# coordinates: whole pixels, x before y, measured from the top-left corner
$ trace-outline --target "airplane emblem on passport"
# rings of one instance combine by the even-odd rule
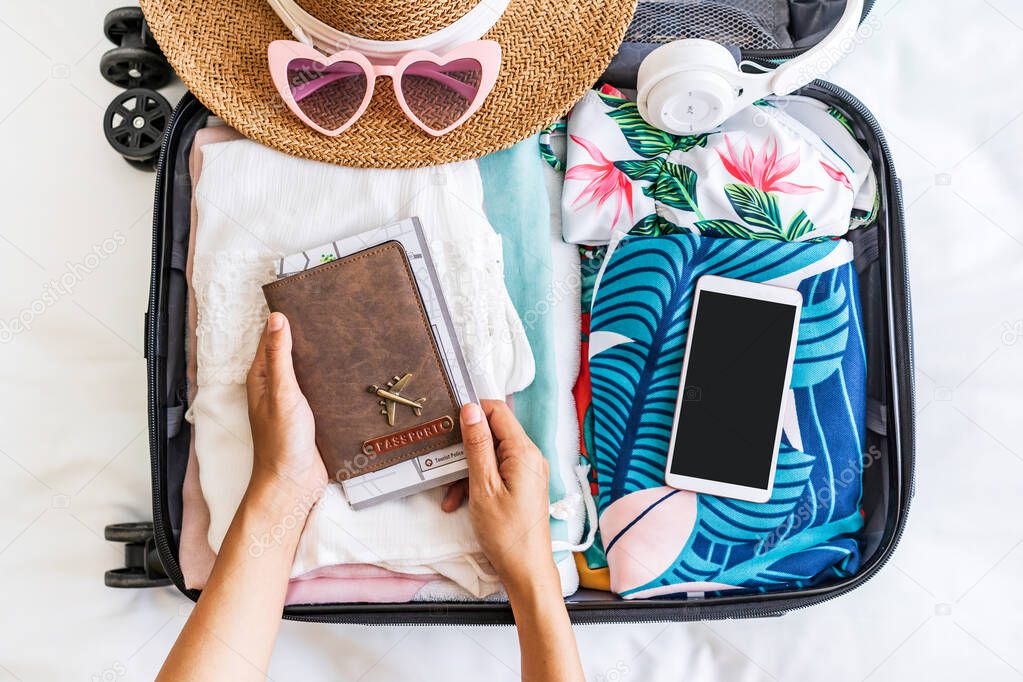
[[[396,375],[383,387],[371,384],[366,390],[382,399],[378,402],[383,408],[380,413],[385,416],[390,426],[395,426],[396,408],[399,404],[409,407],[416,416],[421,416],[423,404],[427,398],[423,397],[416,400],[412,400],[402,395],[405,388],[412,378],[412,373],[406,373],[400,377]]]

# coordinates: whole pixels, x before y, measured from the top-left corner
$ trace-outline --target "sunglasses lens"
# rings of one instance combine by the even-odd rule
[[[406,104],[423,125],[435,131],[443,130],[453,124],[467,112],[476,99],[482,80],[482,66],[476,59],[464,58],[444,64],[437,64],[426,61],[415,62],[408,66],[402,74],[400,86]]]
[[[316,124],[327,130],[333,131],[342,127],[353,118],[365,98],[367,87],[367,77],[362,67],[355,63],[341,61],[325,66],[313,59],[293,59],[287,66],[287,76],[292,95],[301,111]]]

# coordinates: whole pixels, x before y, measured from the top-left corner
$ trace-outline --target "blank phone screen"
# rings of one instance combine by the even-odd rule
[[[796,312],[796,306],[707,291],[701,291],[694,323],[690,330],[692,338],[670,471],[674,474],[766,490],[769,481],[786,374]]]

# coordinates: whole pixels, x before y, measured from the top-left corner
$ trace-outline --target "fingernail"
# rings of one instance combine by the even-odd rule
[[[284,316],[280,313],[274,312],[268,317],[267,327],[269,331],[273,332],[282,329],[284,325]]]
[[[462,417],[463,422],[468,425],[473,425],[479,423],[483,417],[481,407],[475,403],[468,403],[463,406]]]

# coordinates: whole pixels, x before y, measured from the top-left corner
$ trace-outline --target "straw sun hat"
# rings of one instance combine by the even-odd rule
[[[564,114],[599,77],[615,53],[635,8],[636,0],[512,0],[483,38],[498,41],[502,50],[502,65],[496,84],[480,109],[458,128],[438,138],[425,133],[402,115],[388,78],[378,80],[369,108],[349,129],[332,138],[305,126],[285,105],[272,81],[267,58],[267,46],[274,40],[295,38],[265,0],[141,0],[141,5],[157,41],[183,82],[208,108],[247,137],[290,154],[346,166],[391,168],[426,166],[474,158],[512,145]],[[487,0],[297,0],[302,10],[337,30],[366,39],[382,41],[414,40],[443,30]]]

